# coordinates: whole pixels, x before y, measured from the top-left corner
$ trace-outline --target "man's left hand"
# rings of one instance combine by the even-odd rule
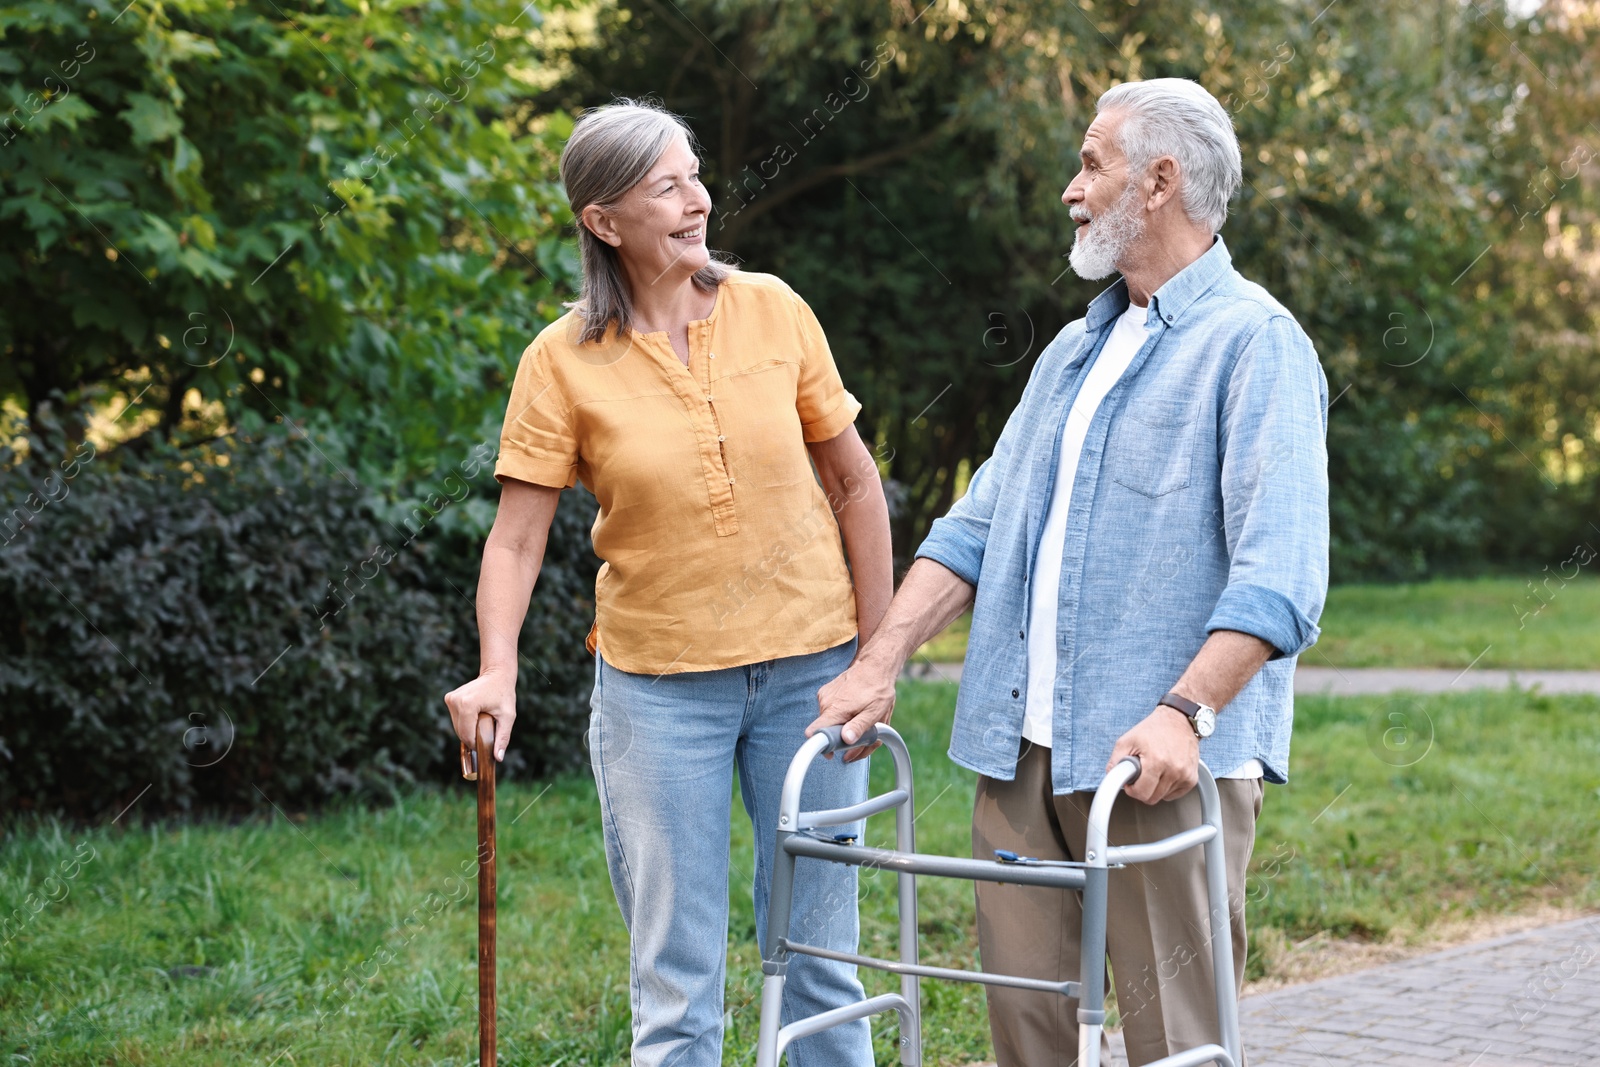
[[[1124,787],[1128,796],[1147,804],[1153,804],[1181,797],[1195,787],[1198,781],[1199,741],[1187,716],[1173,708],[1159,704],[1145,719],[1119,738],[1106,767],[1107,772],[1126,756],[1137,756],[1142,764],[1138,779]]]

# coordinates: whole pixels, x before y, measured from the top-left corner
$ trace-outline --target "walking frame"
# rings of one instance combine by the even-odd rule
[[[873,726],[853,745],[842,744],[840,726],[830,726],[809,738],[794,757],[782,785],[768,920],[756,1067],[776,1067],[791,1041],[892,1009],[899,1017],[901,1063],[906,1067],[922,1067],[920,979],[925,977],[1055,993],[1078,1001],[1078,1067],[1101,1067],[1101,1039],[1105,1018],[1107,885],[1110,869],[1166,858],[1193,847],[1202,846],[1209,904],[1210,942],[1221,1045],[1209,1044],[1167,1055],[1147,1067],[1238,1067],[1241,1052],[1220,803],[1214,778],[1203,762],[1198,766],[1202,824],[1154,842],[1114,846],[1107,841],[1111,809],[1123,787],[1139,777],[1139,760],[1130,756],[1115,764],[1096,790],[1089,814],[1085,854],[1082,862],[1047,862],[999,851],[994,861],[915,853],[912,767],[902,736],[888,726]],[[918,961],[916,877],[922,875],[1082,891],[1081,980],[1058,981],[920,965]],[[866,868],[896,871],[899,908],[899,960],[880,959],[789,940],[795,860],[801,856]],[[789,957],[797,953],[900,974],[900,992],[872,997],[782,1025],[782,1003]],[[896,783],[890,791],[845,808],[806,812],[799,810],[804,780],[816,757],[865,747],[880,741],[893,757]],[[855,838],[821,833],[821,828],[845,825],[891,809],[896,813],[896,849],[890,850],[855,844]]]

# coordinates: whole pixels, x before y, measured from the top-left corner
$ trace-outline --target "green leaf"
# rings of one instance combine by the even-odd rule
[[[140,147],[164,141],[176,135],[182,128],[182,122],[171,103],[141,92],[131,94],[128,98],[130,105],[119,114],[133,131],[132,144]]]

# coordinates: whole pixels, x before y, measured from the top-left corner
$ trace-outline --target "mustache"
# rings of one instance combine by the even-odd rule
[[[1082,223],[1092,221],[1092,215],[1086,208],[1081,205],[1074,205],[1069,208],[1069,216],[1075,222]]]

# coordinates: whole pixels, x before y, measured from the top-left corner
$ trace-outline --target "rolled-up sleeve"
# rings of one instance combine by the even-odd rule
[[[1309,338],[1291,318],[1277,314],[1262,325],[1242,351],[1229,378],[1221,425],[1221,491],[1230,564],[1227,584],[1207,622],[1207,632],[1223,629],[1250,633],[1273,645],[1272,660],[1300,654],[1315,643],[1327,591],[1329,530],[1326,438],[1328,395],[1326,379]]]
[[[511,478],[549,487],[566,488],[576,484],[578,451],[569,406],[553,375],[548,353],[536,341],[526,349],[520,359],[502,427],[499,454],[493,472],[498,482]]]

